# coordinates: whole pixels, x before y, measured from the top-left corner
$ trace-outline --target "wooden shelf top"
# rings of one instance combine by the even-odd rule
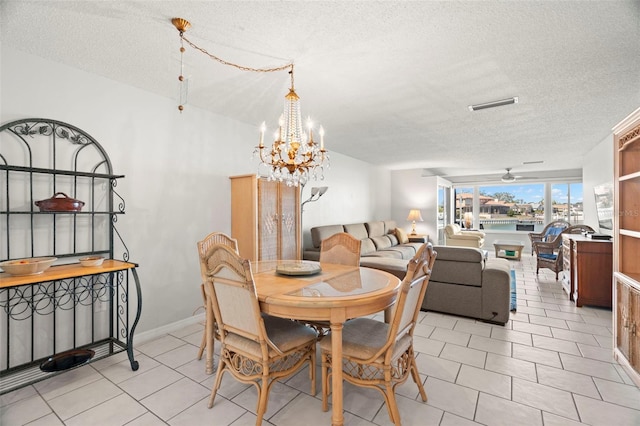
[[[607,243],[610,244],[614,243],[612,238],[608,239],[590,238],[581,234],[563,234],[563,240],[566,240],[570,239],[579,242]]]
[[[137,267],[137,264],[116,260],[109,259],[104,261],[102,265],[91,267],[85,267],[77,263],[56,266],[52,266],[41,274],[16,276],[5,273],[0,273],[0,288],[5,288],[39,283],[78,277],[131,269]]]

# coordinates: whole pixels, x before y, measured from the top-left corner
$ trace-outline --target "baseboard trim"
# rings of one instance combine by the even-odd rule
[[[156,339],[188,326],[205,321],[205,313],[201,313],[182,320],[177,321],[154,329],[139,333],[134,335],[134,347]]]

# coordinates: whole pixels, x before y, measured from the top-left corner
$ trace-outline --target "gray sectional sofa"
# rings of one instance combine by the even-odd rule
[[[303,260],[319,260],[321,241],[334,234],[344,232],[348,233],[361,240],[361,255],[360,262],[361,266],[384,270],[401,278],[406,274],[406,267],[408,262],[415,254],[424,241],[400,243],[396,234],[396,222],[391,220],[341,225],[332,225],[320,226],[311,228],[312,247],[304,249]]]
[[[489,322],[503,324],[508,321],[510,309],[510,266],[508,260],[496,258],[486,259],[483,250],[475,248],[446,246],[434,246],[437,256],[422,305],[422,310],[435,311],[474,318]]]
[[[440,312],[469,317],[493,323],[503,324],[508,321],[510,308],[510,268],[509,261],[505,259],[487,259],[486,252],[478,248],[447,246],[434,246],[437,256],[425,297],[422,304],[423,310]],[[361,250],[360,265],[386,271],[402,279],[406,273],[407,264],[424,242],[411,242],[400,244],[395,233],[396,225],[395,221],[390,220],[344,225],[330,225],[311,228],[312,247],[304,250],[303,259],[319,261],[321,241],[335,233],[346,232],[361,240]]]

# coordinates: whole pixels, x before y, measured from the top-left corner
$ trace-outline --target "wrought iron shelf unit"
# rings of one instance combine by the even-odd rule
[[[75,212],[68,212],[62,211],[52,212],[30,211],[2,211],[0,214],[5,215],[68,215],[111,215],[124,214],[124,212],[118,211],[101,211],[81,212],[83,211]]]
[[[34,167],[17,166],[7,165],[0,165],[0,170],[14,171],[18,172],[47,174],[83,177],[88,177],[102,179],[117,179],[124,178],[124,175],[117,175],[97,173],[70,170],[56,169],[49,169]]]
[[[0,261],[31,257],[54,256],[59,260],[42,274],[27,276],[14,276],[0,272],[0,395],[36,382],[61,372],[45,372],[41,367],[42,363],[57,355],[88,348],[94,352],[93,361],[126,350],[132,370],[137,370],[139,366],[133,355],[133,335],[141,314],[142,294],[135,263],[129,262],[129,252],[116,227],[118,216],[125,213],[125,200],[114,190],[124,175],[113,174],[108,154],[95,139],[79,128],[59,121],[35,118],[14,121],[0,127],[0,241]],[[66,192],[86,203],[81,211],[39,211],[34,202],[56,192]],[[103,255],[106,259],[101,266],[87,267],[79,265],[78,258],[90,255]],[[121,249],[122,260],[115,259],[114,253]]]

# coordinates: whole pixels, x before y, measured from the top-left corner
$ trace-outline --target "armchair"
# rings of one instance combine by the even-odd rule
[[[478,248],[483,248],[485,233],[481,231],[472,231],[462,230],[458,224],[448,224],[445,228],[445,245],[450,246],[458,246]]]
[[[555,220],[546,225],[542,232],[538,233],[531,232],[528,234],[531,244],[531,253],[533,256],[534,250],[534,242],[543,242],[552,240],[554,238],[571,225],[570,223],[564,220]]]
[[[550,241],[538,241],[533,243],[533,251],[535,251],[537,260],[536,265],[536,275],[539,275],[539,269],[546,268],[555,272],[555,278],[557,282],[559,272],[563,269],[562,250],[561,251],[562,240],[561,235],[557,235],[556,238]]]
[[[535,251],[537,259],[536,274],[538,274],[540,268],[544,268],[551,269],[555,274],[556,281],[558,278],[558,274],[563,268],[562,235],[565,234],[580,234],[584,232],[595,232],[592,228],[586,225],[576,225],[568,227],[549,241],[538,241],[533,243],[533,250]]]

